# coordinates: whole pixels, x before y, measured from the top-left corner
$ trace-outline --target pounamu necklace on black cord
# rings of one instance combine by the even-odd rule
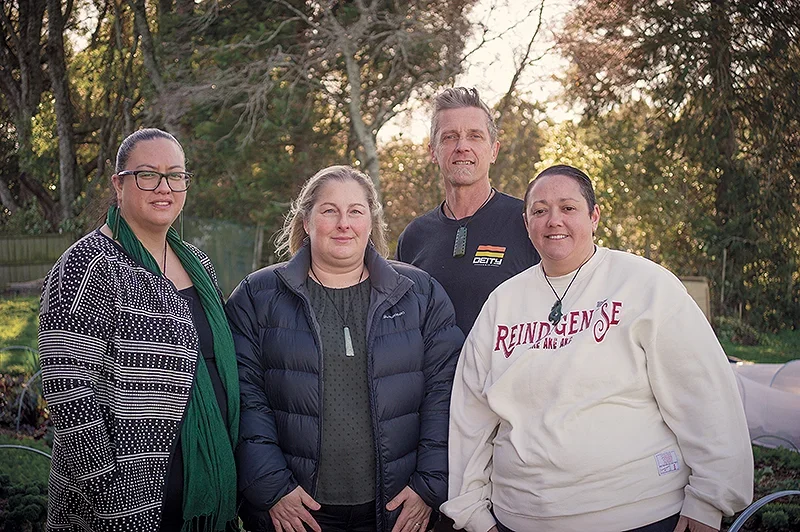
[[[490,190],[489,194],[484,202],[466,222],[462,223],[456,232],[453,254],[454,259],[464,256],[466,252],[467,230],[467,226],[477,213],[479,211],[486,205],[491,198],[494,192],[493,186]],[[445,198],[444,205],[450,213],[453,219],[457,219]]]
[[[345,347],[345,355],[348,357],[355,357],[355,353],[347,319],[349,312],[347,311],[352,309],[352,297],[348,297],[348,307],[344,309],[345,313],[344,317],[339,311],[333,298],[328,292],[329,288],[324,285],[321,280],[311,266],[309,266],[311,272],[318,284],[322,287],[325,294],[331,303],[336,313],[342,321],[343,325],[343,332]],[[358,281],[355,285],[361,284],[365,270],[365,263],[361,271]]]
[[[595,246],[591,255],[579,266],[561,297],[559,297],[554,287],[550,282],[543,265],[542,264],[542,269],[546,282],[553,292],[556,298],[554,303],[548,316],[548,321],[554,326],[560,321],[563,316],[562,307],[562,302],[568,291],[572,285],[581,269],[591,258],[596,250]]]

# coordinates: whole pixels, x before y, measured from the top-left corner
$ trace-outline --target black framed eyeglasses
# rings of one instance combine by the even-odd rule
[[[152,191],[158,188],[162,179],[166,179],[169,188],[174,192],[181,192],[186,191],[189,187],[193,174],[188,172],[177,172],[163,173],[152,170],[140,170],[130,171],[126,170],[118,173],[119,176],[133,175],[138,188],[145,191]]]

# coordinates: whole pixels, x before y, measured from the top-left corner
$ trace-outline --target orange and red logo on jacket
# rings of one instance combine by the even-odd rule
[[[500,266],[504,258],[506,247],[487,245],[479,245],[472,261],[473,265]]]

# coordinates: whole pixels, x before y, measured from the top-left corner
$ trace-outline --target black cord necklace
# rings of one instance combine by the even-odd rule
[[[555,302],[551,308],[550,314],[548,316],[548,321],[554,326],[560,321],[563,316],[562,309],[562,302],[567,293],[575,280],[582,267],[589,261],[596,251],[596,247],[594,247],[591,255],[579,266],[561,297],[559,297],[554,287],[550,282],[543,265],[542,264],[542,269],[546,282],[553,292],[556,298]]]
[[[473,215],[468,218],[465,222],[461,224],[456,233],[453,253],[453,257],[458,258],[464,256],[466,251],[467,230],[467,226],[475,216],[488,202],[491,198],[494,192],[494,188],[491,186],[489,194],[481,206],[477,209]],[[455,215],[445,199],[444,204],[447,210],[449,210],[451,215],[454,220],[458,221]]]
[[[348,323],[348,319],[349,310],[352,310],[352,298],[350,294],[348,294],[348,304],[345,310],[344,316],[340,313],[334,300],[329,292],[329,288],[324,285],[316,273],[313,269],[313,266],[309,265],[310,270],[317,283],[322,287],[325,294],[335,311],[342,321],[343,325],[343,333],[345,345],[345,355],[348,357],[354,357],[355,353]],[[364,263],[356,286],[361,283],[365,270],[365,265]]]
[[[162,275],[166,278],[167,260],[167,241],[165,240],[164,250],[163,257],[163,262]]]

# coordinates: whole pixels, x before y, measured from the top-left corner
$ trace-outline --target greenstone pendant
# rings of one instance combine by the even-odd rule
[[[562,312],[562,303],[560,299],[555,302],[551,308],[550,315],[549,313],[548,319],[554,326],[560,321],[563,315]]]

